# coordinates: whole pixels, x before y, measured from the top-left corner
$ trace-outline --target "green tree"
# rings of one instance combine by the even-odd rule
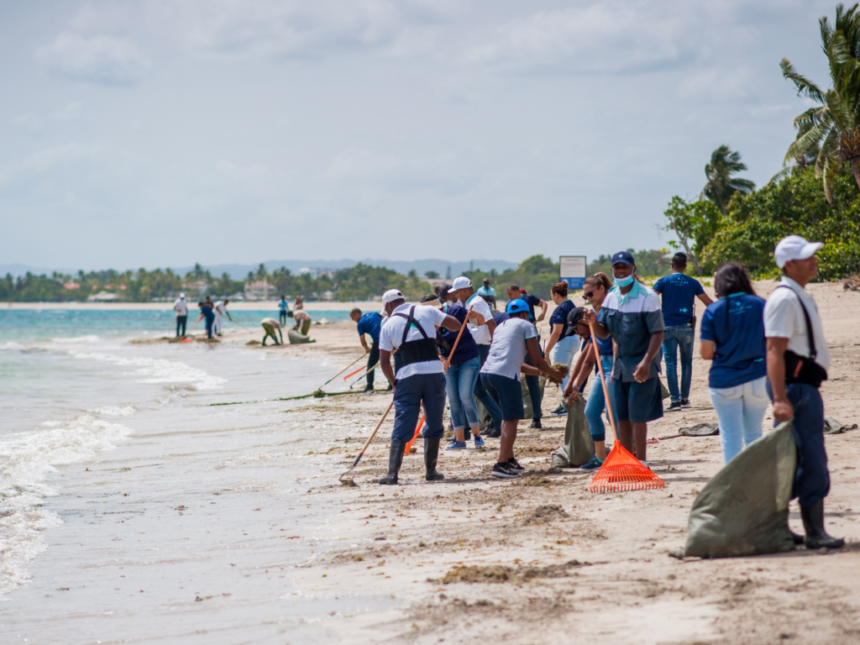
[[[819,20],[822,47],[829,64],[831,88],[823,92],[816,84],[798,73],[788,59],[783,59],[780,64],[784,78],[793,82],[799,93],[817,103],[794,119],[795,126],[803,132],[788,148],[785,158],[786,163],[818,147],[815,164],[816,178],[823,178],[824,193],[830,204],[834,198],[833,181],[838,169],[844,164],[849,164],[856,183],[860,187],[860,67],[860,15],[856,4],[846,12],[844,5],[839,4],[836,9],[836,19],[832,28],[826,16]]]
[[[430,271],[425,272],[425,278],[430,279],[438,279],[440,275],[438,272],[432,270],[428,270]]]
[[[746,171],[747,167],[741,160],[740,153],[731,151],[728,146],[722,145],[712,152],[710,163],[706,164],[705,169],[707,181],[700,198],[705,197],[711,200],[724,215],[731,197],[737,192],[747,194],[755,190],[755,184],[750,180],[733,177],[736,173]]]
[[[665,230],[674,232],[679,242],[670,241],[670,246],[683,248],[692,262],[697,275],[702,276],[703,268],[701,261],[702,253],[704,249],[720,227],[723,218],[715,202],[703,200],[688,202],[675,195],[670,201],[668,207],[664,213],[668,221]]]

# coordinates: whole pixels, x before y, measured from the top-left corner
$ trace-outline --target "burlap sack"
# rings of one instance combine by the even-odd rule
[[[562,401],[568,412],[564,438],[564,445],[555,450],[552,455],[552,462],[554,466],[563,467],[578,467],[589,461],[594,454],[594,446],[589,427],[584,412],[586,401],[584,396],[580,396],[576,402]]]

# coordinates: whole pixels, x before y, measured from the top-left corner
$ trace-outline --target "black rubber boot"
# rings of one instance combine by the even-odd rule
[[[845,544],[844,539],[834,538],[828,535],[824,528],[824,503],[822,499],[807,507],[801,505],[801,513],[806,534],[804,542],[808,549],[818,549],[823,547],[831,549],[841,548]]]
[[[402,464],[406,442],[394,440],[390,442],[389,466],[389,470],[387,475],[378,480],[379,484],[388,485],[398,485],[398,475]]]
[[[436,471],[439,448],[441,439],[424,439],[424,458],[426,471],[425,478],[426,481],[436,481],[444,479],[444,475]]]

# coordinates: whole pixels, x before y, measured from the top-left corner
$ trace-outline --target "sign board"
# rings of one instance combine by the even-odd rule
[[[586,264],[587,266],[586,256],[560,256],[559,267],[560,265],[560,280],[568,283],[569,290],[583,289],[586,276]]]

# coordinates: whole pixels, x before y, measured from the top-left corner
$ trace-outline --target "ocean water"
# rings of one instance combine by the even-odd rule
[[[223,344],[140,342],[167,334],[172,324],[171,312],[0,310],[0,631],[1,643],[333,643],[327,622],[393,604],[393,599],[352,592],[330,597],[310,597],[292,582],[289,571],[350,538],[333,531],[335,510],[314,502],[310,489],[334,481],[337,473],[313,456],[358,423],[334,412],[321,420],[307,401],[212,407],[210,403],[286,397],[313,391],[342,365]],[[242,311],[233,316],[248,326],[266,314]],[[314,312],[333,321],[344,318],[347,312]]]

